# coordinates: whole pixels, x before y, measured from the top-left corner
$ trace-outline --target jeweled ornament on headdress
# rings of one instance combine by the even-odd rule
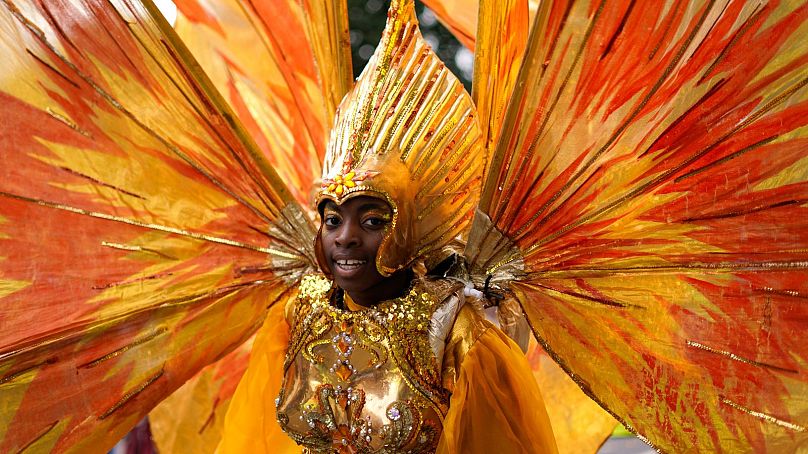
[[[392,3],[381,42],[353,89],[345,98],[339,107],[326,152],[321,188],[317,196],[317,205],[328,199],[340,203],[355,195],[368,195],[384,199],[392,206],[394,216],[378,254],[377,267],[383,275],[409,266],[414,260],[440,248],[459,234],[470,220],[478,198],[484,158],[483,142],[473,103],[463,86],[445,66],[420,35],[412,1],[396,1]]]

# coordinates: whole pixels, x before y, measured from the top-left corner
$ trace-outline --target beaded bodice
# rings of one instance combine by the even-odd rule
[[[284,382],[276,402],[278,422],[288,435],[311,452],[379,453],[398,452],[434,452],[441,432],[443,416],[448,409],[449,394],[441,385],[440,362],[430,347],[428,329],[430,318],[443,299],[441,289],[427,288],[431,284],[418,280],[405,296],[362,311],[339,310],[329,302],[331,282],[320,276],[304,278],[295,310],[291,339],[286,358]]]

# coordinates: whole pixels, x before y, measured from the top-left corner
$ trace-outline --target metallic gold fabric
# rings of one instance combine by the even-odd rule
[[[254,453],[299,452],[300,448],[283,439],[281,428],[308,447],[309,452],[375,452],[383,442],[389,452],[437,452],[489,453],[494,447],[503,452],[555,452],[555,445],[540,394],[525,358],[517,346],[489,323],[470,305],[464,305],[447,335],[445,361],[458,365],[457,374],[443,367],[444,380],[454,383],[455,392],[450,402],[447,394],[437,401],[423,390],[423,376],[407,365],[407,361],[430,363],[429,349],[414,351],[395,347],[404,343],[426,345],[426,332],[416,326],[430,319],[428,309],[456,298],[452,286],[440,283],[424,294],[426,284],[417,284],[407,297],[382,303],[378,310],[341,311],[327,304],[331,282],[313,275],[301,284],[301,298],[296,306],[290,341],[282,321],[283,309],[273,309],[256,339],[249,368],[234,397],[225,425],[225,436],[217,453]],[[266,417],[274,412],[274,406],[278,407],[278,423]],[[282,390],[274,405],[269,397]],[[285,356],[281,347],[287,344],[291,346]],[[280,366],[284,360],[287,366],[285,374]]]
[[[332,305],[331,282],[318,276],[304,278],[295,314],[291,339],[284,368],[285,376],[276,404],[279,425],[292,439],[313,452],[433,452],[440,437],[442,419],[448,408],[448,395],[441,385],[440,360],[430,348],[428,327],[433,313],[448,297],[446,282],[433,284],[419,279],[405,296],[359,311],[341,310]]]
[[[443,385],[449,392],[454,392],[455,384],[460,379],[461,366],[466,355],[477,340],[489,326],[475,311],[470,305],[464,305],[457,315],[449,335],[446,339],[446,347],[442,365]]]
[[[484,145],[472,102],[462,86],[427,45],[421,36],[411,1],[393,0],[382,40],[356,85],[340,105],[326,152],[321,189],[317,201],[329,199],[339,202],[356,195],[369,194],[386,200],[393,207],[394,217],[377,255],[377,268],[384,276],[411,265],[416,258],[423,257],[447,244],[466,228],[477,200],[483,167]]]

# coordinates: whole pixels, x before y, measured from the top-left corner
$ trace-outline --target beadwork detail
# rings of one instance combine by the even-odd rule
[[[290,347],[287,352],[285,381],[277,406],[279,424],[295,441],[313,452],[377,453],[408,452],[434,452],[441,430],[441,419],[448,409],[449,394],[443,387],[438,363],[428,341],[430,318],[447,293],[446,287],[417,279],[406,295],[362,311],[346,311],[334,306],[335,291],[323,276],[308,276],[304,280],[295,309]]]

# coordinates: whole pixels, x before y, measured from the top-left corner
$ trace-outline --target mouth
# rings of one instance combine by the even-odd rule
[[[364,266],[368,263],[367,260],[353,259],[336,259],[332,261],[336,267],[344,271],[354,271]]]

